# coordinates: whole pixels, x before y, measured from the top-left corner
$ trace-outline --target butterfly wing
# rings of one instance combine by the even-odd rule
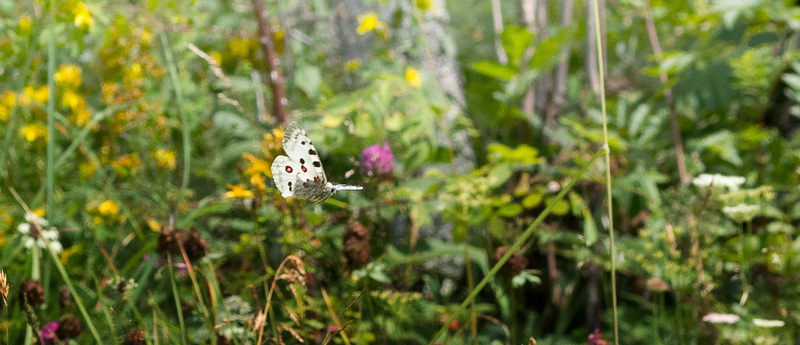
[[[304,180],[311,179],[311,177],[304,173],[303,174],[299,163],[295,162],[287,156],[279,155],[273,162],[271,168],[273,178],[276,185],[284,198],[286,198],[294,196],[300,180]],[[306,176],[302,177],[301,178],[301,174]]]
[[[285,128],[284,136],[282,141],[283,147],[289,158],[298,163],[300,172],[306,173],[311,176],[312,181],[321,182],[324,186],[327,180],[318,152],[308,136],[305,130],[299,126],[296,122],[292,122]]]
[[[319,203],[327,199],[334,194],[334,190],[330,188],[330,184],[312,180],[310,181],[298,182],[298,186],[295,190],[295,197],[308,200],[315,203]]]

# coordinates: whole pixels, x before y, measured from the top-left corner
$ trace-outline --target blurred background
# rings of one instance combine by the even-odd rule
[[[800,8],[793,1],[503,0],[199,0],[189,1],[39,0],[22,2],[1,0],[0,9],[0,247],[0,343],[184,344],[787,344],[800,339],[800,202],[800,106]],[[340,192],[321,204],[280,196],[269,167],[282,150],[283,129],[294,120],[309,133],[331,182],[364,186],[363,191]],[[611,172],[612,213],[607,202],[606,168]],[[605,126],[611,159],[601,157]]]

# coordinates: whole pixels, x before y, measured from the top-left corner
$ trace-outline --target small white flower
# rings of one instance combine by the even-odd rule
[[[712,313],[705,315],[702,319],[703,321],[716,324],[723,323],[728,324],[732,324],[737,322],[741,319],[738,315],[732,314],[727,314]]]
[[[25,215],[26,223],[19,224],[17,230],[24,235],[24,244],[27,249],[33,247],[34,243],[38,243],[38,247],[46,247],[43,238],[48,240],[50,249],[58,254],[64,249],[59,241],[59,232],[54,228],[47,230],[42,230],[40,234],[39,230],[31,224],[35,222],[42,228],[48,225],[48,222],[35,214],[29,213]]]
[[[757,205],[753,205],[747,204],[742,203],[735,206],[727,206],[722,209],[723,213],[732,218],[738,222],[744,222],[752,220],[759,212],[761,208]]]
[[[702,174],[697,177],[693,179],[692,183],[699,188],[707,187],[711,185],[719,187],[725,187],[731,190],[738,190],[739,186],[745,183],[746,181],[745,177],[733,176],[727,176],[716,174],[713,175],[709,174]]]
[[[755,326],[767,328],[772,328],[783,327],[785,324],[785,322],[781,320],[769,320],[754,318],[752,321]]]

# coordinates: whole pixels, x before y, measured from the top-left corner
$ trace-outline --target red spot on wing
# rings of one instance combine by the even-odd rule
[[[293,171],[292,167],[288,166],[287,167],[286,165],[285,170],[288,173],[292,173]]]
[[[307,172],[307,168],[305,166],[301,166],[301,168],[303,172]]]

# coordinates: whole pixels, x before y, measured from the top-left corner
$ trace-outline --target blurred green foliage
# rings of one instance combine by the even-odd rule
[[[440,343],[519,343],[600,344],[613,338],[607,205],[603,164],[594,163],[562,201],[555,196],[603,145],[603,121],[591,79],[591,25],[584,2],[574,3],[571,23],[562,25],[561,2],[544,1],[548,26],[535,29],[520,20],[524,1],[500,1],[502,31],[494,32],[491,1],[363,1],[354,14],[346,1],[302,0],[264,2],[285,88],[290,120],[298,120],[320,151],[328,177],[334,182],[364,185],[362,192],[341,192],[321,206],[281,197],[271,180],[271,161],[280,154],[283,131],[274,115],[258,28],[250,0],[186,1],[39,0],[31,2],[0,1],[0,180],[0,267],[9,277],[8,305],[0,314],[0,340],[10,344],[31,344],[38,328],[69,313],[98,329],[101,342],[111,344],[428,343],[442,325],[449,328]],[[780,344],[800,337],[800,239],[796,238],[800,219],[800,65],[797,51],[800,7],[786,1],[607,1],[605,20],[606,89],[617,256],[620,344]],[[457,307],[499,259],[498,248],[510,246],[549,205],[554,207],[534,236],[463,313]],[[362,153],[367,146],[387,142],[391,150],[395,171],[379,176],[366,174]],[[445,49],[460,67],[447,74],[423,27],[429,22],[445,23]],[[58,229],[56,262],[32,238],[33,224]],[[18,290],[28,276],[43,282],[44,304],[26,308]],[[532,85],[545,88],[545,106],[525,107]],[[688,182],[682,184],[673,128],[680,133]],[[556,69],[566,67],[561,104],[554,103]],[[54,171],[54,209],[46,209],[46,172]],[[454,77],[463,92],[463,102],[446,90],[444,77]],[[662,53],[654,53],[646,18],[652,18]],[[344,37],[359,41],[364,51],[342,52]],[[55,165],[46,166],[47,145],[56,149]],[[97,338],[87,329],[75,342],[92,343]],[[55,99],[49,100],[48,78],[55,80]],[[71,293],[79,296],[89,315],[85,318]],[[48,76],[47,62],[56,60],[57,71]],[[56,122],[51,136],[46,129],[48,115]],[[25,206],[48,223],[26,216]],[[61,265],[74,289],[66,289]],[[205,240],[192,242],[190,228]],[[56,113],[45,111],[53,100]]]

